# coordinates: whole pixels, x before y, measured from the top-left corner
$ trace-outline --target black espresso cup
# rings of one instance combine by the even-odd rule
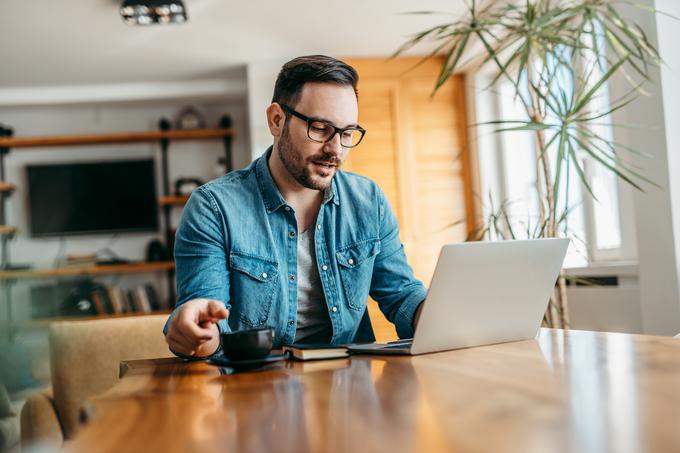
[[[230,360],[236,361],[261,359],[267,357],[273,348],[274,330],[269,328],[260,328],[230,332],[221,333],[221,344],[224,355]]]

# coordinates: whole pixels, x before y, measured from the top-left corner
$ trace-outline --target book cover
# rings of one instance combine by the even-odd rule
[[[149,313],[152,311],[147,295],[146,291],[143,285],[141,285],[136,287],[134,291],[134,295],[135,305],[138,312]]]
[[[161,310],[168,310],[167,303],[161,302],[161,301],[155,288],[152,284],[147,283],[143,286],[146,292],[147,299],[149,302],[152,311]]]
[[[125,296],[126,308],[127,306],[126,312],[132,313],[137,311],[135,301],[134,292],[131,290],[127,290],[125,293],[126,298]]]
[[[91,299],[96,311],[97,315],[107,314],[101,293],[99,289],[94,289],[91,294]]]
[[[107,290],[107,287],[103,285],[98,285],[97,289],[100,295],[104,308],[105,312],[108,314],[114,313],[114,311],[111,299]]]
[[[349,357],[349,352],[346,345],[314,344],[294,344],[292,345],[287,345],[282,347],[284,354],[287,354],[291,359],[304,361],[309,360],[316,360],[338,358]]]
[[[124,299],[124,295],[120,286],[114,285],[107,287],[107,290],[111,304],[112,312],[116,314],[120,314],[126,311],[126,302]]]

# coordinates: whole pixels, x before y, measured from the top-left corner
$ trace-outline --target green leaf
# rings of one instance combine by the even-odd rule
[[[550,125],[539,123],[533,123],[529,122],[522,126],[496,129],[495,132],[499,132],[522,131],[532,131],[550,129],[551,127]]]
[[[617,71],[620,66],[628,60],[628,56],[621,59],[604,74],[581,98],[577,100],[573,109],[573,113],[578,113],[593,97],[593,96],[612,75]]]
[[[568,143],[568,152],[569,156],[573,163],[577,173],[582,183],[593,198],[593,199],[598,200],[594,193],[589,184],[584,172],[579,163],[574,149],[570,141]]]
[[[553,205],[551,209],[553,213],[557,211],[557,207],[559,195],[559,191],[562,165],[566,155],[565,151],[567,136],[566,130],[562,129],[559,134],[559,138],[557,152],[556,163],[555,178],[553,184]],[[548,148],[546,145],[546,150]]]
[[[601,164],[614,173],[619,177],[638,190],[644,192],[641,186],[636,183],[629,177],[621,171],[616,166],[609,163],[604,160],[601,156],[596,153],[589,147],[582,143],[578,138],[572,137],[580,146],[582,150],[588,154],[594,159]],[[641,175],[635,174],[636,177],[641,178]],[[629,172],[634,173],[630,169]]]

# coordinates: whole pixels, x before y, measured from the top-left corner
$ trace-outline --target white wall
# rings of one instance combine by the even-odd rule
[[[273,142],[267,123],[265,109],[270,105],[273,94],[276,78],[282,66],[288,59],[283,58],[273,60],[254,62],[247,65],[248,114],[250,131],[251,149],[251,157],[254,159],[261,155]]]
[[[680,42],[680,20],[674,18],[680,18],[680,2],[676,0],[656,0],[656,8],[675,17],[671,18],[666,15],[657,15],[657,26],[659,50],[664,60],[664,64],[661,69],[661,87],[663,94],[664,127],[665,131],[667,156],[668,174],[672,228],[675,246],[674,248],[676,260],[675,277],[676,282],[680,282],[680,231],[680,52],[677,47]],[[680,324],[670,327],[670,333],[680,332]]]
[[[679,102],[672,99],[673,93],[665,90],[661,84],[660,71],[651,69],[651,83],[647,86],[650,96],[641,96],[630,106],[615,113],[613,119],[615,123],[641,125],[641,128],[615,128],[615,140],[652,155],[650,159],[640,158],[636,160],[645,175],[660,186],[643,185],[645,192],[633,191],[634,214],[637,240],[641,321],[643,333],[671,335],[680,331],[680,297],[676,248],[676,236],[673,225],[672,200],[680,196],[671,184],[668,134],[673,133],[673,127],[667,128],[668,123],[664,106],[667,102]],[[647,33],[650,41],[660,49],[663,58],[673,58],[675,42],[667,42],[669,36],[663,32],[665,24],[657,21],[655,16],[638,8],[625,8],[626,15],[640,24]],[[614,100],[630,90],[630,86],[622,77],[612,81],[611,94]]]

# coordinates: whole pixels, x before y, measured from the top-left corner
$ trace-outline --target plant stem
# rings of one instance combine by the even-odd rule
[[[560,314],[561,328],[566,329],[570,329],[570,319],[568,305],[567,301],[566,286],[566,280],[561,272],[557,282],[558,288],[558,295],[559,299],[558,304],[560,308]]]
[[[539,196],[540,222],[544,226],[547,214],[547,231],[541,231],[541,237],[557,237],[556,221],[557,217],[555,198],[551,175],[549,156],[543,131],[537,129],[534,134],[537,154],[537,178],[536,185]],[[554,328],[568,328],[569,324],[567,303],[566,286],[564,278],[560,277],[548,307],[547,322]],[[545,120],[545,108],[541,108],[541,97],[536,93],[540,86],[540,82],[532,83],[532,79],[536,76],[535,71],[530,70],[536,66],[531,65],[527,75],[527,87],[530,97],[530,105],[524,105],[532,122],[539,124]]]

